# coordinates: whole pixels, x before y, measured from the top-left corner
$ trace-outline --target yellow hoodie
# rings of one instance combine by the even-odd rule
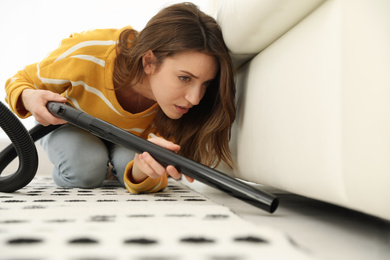
[[[6,94],[6,100],[12,110],[21,118],[30,117],[31,113],[18,106],[18,100],[23,90],[28,88],[46,90],[61,94],[67,98],[69,103],[76,108],[143,138],[147,138],[148,133],[143,132],[151,123],[158,108],[157,103],[141,113],[133,114],[123,109],[116,98],[113,83],[113,72],[116,55],[116,43],[122,30],[132,27],[126,27],[120,30],[114,29],[102,29],[73,34],[61,42],[60,46],[39,63],[29,65],[7,81],[5,86]],[[128,165],[124,175],[125,185],[128,191],[133,193],[146,192],[155,192],[166,187],[167,183],[167,176],[157,179],[147,178],[143,183],[133,184],[129,178],[133,164],[132,160]]]

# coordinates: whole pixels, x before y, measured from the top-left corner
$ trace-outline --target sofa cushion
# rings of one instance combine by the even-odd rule
[[[390,134],[390,47],[390,15],[390,1],[342,0],[328,0],[240,69],[237,74],[237,119],[232,133],[231,150],[237,166],[232,175],[241,179],[267,185],[312,198],[346,207],[390,220]]]
[[[222,29],[226,43],[231,52],[236,55],[251,54],[255,54],[259,53],[300,21],[322,3],[325,0],[232,0],[226,1],[220,0],[217,16],[217,20]]]

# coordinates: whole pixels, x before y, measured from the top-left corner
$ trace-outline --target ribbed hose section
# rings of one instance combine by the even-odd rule
[[[0,192],[13,192],[24,187],[31,182],[35,175],[38,167],[38,154],[34,142],[29,134],[27,130],[14,114],[2,103],[0,101],[0,126],[8,136],[13,144],[13,146],[19,158],[19,166],[16,172],[10,175],[4,176],[0,176]],[[12,147],[8,147],[0,153],[0,175],[4,168],[16,157],[8,150],[12,150]]]

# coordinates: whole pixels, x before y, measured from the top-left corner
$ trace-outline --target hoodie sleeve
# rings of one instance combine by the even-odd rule
[[[124,178],[125,186],[127,190],[131,193],[152,193],[160,191],[166,188],[167,184],[168,184],[167,175],[165,175],[159,178],[151,178],[149,177],[142,182],[137,184],[132,183],[130,179],[132,167],[133,167],[133,161],[131,161],[127,166],[125,171]]]

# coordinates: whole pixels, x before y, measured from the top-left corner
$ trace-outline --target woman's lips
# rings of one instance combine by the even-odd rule
[[[186,114],[189,110],[191,108],[187,107],[183,107],[175,105],[176,110],[180,113],[182,114]]]

